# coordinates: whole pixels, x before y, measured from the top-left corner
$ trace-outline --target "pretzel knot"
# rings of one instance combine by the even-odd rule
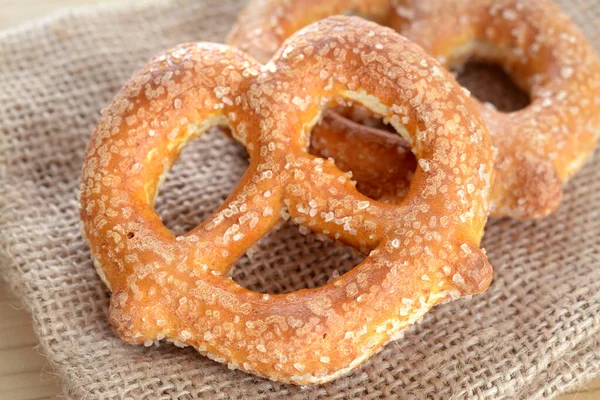
[[[227,46],[202,43],[181,45],[152,60],[127,83],[103,115],[88,148],[82,177],[81,216],[98,272],[112,291],[110,321],[122,339],[133,344],[165,339],[189,346],[228,366],[277,380],[299,384],[327,382],[351,370],[437,303],[484,291],[491,281],[491,268],[479,245],[488,210],[488,195],[493,175],[492,151],[486,128],[467,97],[435,60],[425,55],[419,47],[390,30],[356,18],[334,17],[313,25],[291,37],[264,67],[243,53]],[[385,116],[411,144],[419,163],[407,197],[399,206],[381,203],[361,195],[348,177],[331,162],[307,153],[310,132],[326,105],[351,99]],[[323,287],[286,294],[268,295],[249,291],[225,276],[236,259],[275,225],[286,208],[296,223],[344,242],[369,254],[361,264]],[[159,183],[187,141],[218,125],[228,125],[235,136],[248,150],[251,164],[235,191],[214,214],[187,234],[177,237],[164,226],[152,206]]]

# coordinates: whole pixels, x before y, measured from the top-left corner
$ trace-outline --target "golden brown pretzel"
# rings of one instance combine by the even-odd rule
[[[492,150],[485,126],[467,97],[436,62],[415,45],[388,29],[357,18],[334,17],[310,26],[289,39],[270,62],[262,66],[238,50],[221,45],[201,43],[181,45],[152,60],[128,82],[105,111],[89,145],[82,175],[81,216],[98,272],[112,291],[109,322],[126,342],[139,344],[165,339],[192,346],[219,362],[272,379],[299,384],[327,382],[353,369],[396,334],[440,302],[485,290],[491,279],[491,268],[479,245],[488,211],[488,197],[493,177]],[[419,163],[404,203],[396,206],[374,201],[359,193],[349,178],[330,161],[308,154],[308,134],[327,104],[349,98],[388,118],[412,144]],[[277,223],[285,209],[296,223],[344,242],[369,254],[358,267],[320,288],[275,295],[252,293],[224,275],[240,255]],[[228,125],[250,154],[250,166],[235,191],[211,217],[188,233],[177,238],[162,223],[152,206],[160,182],[187,141],[216,125]]]
[[[594,148],[600,129],[600,64],[596,52],[575,25],[549,0],[391,0],[391,10],[386,17],[382,17],[383,3],[376,1],[377,18],[419,44],[447,67],[461,66],[469,57],[499,64],[531,97],[531,105],[521,110],[510,113],[499,112],[473,99],[489,127],[493,145],[499,149],[495,166],[498,178],[492,190],[491,215],[524,219],[544,216],[558,207],[562,193],[562,186],[582,165]],[[274,38],[281,40],[293,32],[293,28],[323,17],[323,12],[313,12],[321,1],[303,1],[303,19],[296,21],[296,3],[279,0],[250,0],[229,38],[229,44],[244,47],[250,54],[263,61],[266,53],[258,51],[264,37],[274,46]],[[347,139],[331,133],[329,124],[319,124],[312,134],[316,141],[326,138],[328,154],[335,159],[344,157],[337,141],[327,139],[330,135],[341,140]],[[252,10],[252,27],[263,26],[262,35],[247,35],[249,10]],[[388,158],[392,153],[384,146],[370,155],[374,158]],[[410,176],[398,175],[394,183],[400,188],[407,186]],[[337,12],[343,12],[345,1],[329,2]],[[355,164],[346,166],[358,177],[365,175],[357,172],[364,166]],[[347,125],[346,131],[361,129],[355,125]],[[280,29],[277,36],[268,36],[274,28]],[[268,16],[273,9],[279,10],[275,17]],[[343,121],[338,121],[338,132]]]

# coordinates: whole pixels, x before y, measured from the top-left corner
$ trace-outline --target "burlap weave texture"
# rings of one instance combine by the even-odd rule
[[[223,41],[241,5],[235,0],[193,0],[155,3],[132,8],[96,9],[64,14],[0,34],[0,273],[31,310],[42,349],[60,376],[66,397],[93,399],[167,399],[214,398],[220,399],[325,398],[485,399],[548,398],[600,374],[600,179],[599,152],[568,185],[562,206],[556,214],[534,223],[495,218],[488,223],[484,243],[495,271],[493,285],[482,295],[437,307],[402,339],[392,343],[349,376],[329,384],[304,388],[272,382],[229,369],[189,350],[165,344],[149,348],[124,345],[107,324],[108,293],[94,272],[88,248],[81,237],[77,198],[83,154],[101,111],[128,77],[152,55],[183,41]],[[190,145],[167,180],[156,205],[167,226],[179,234],[198,224],[227,196],[247,166],[245,150],[213,131]],[[322,285],[337,270],[340,274],[358,263],[359,257],[347,248],[316,240],[312,234],[301,235],[293,225],[285,225],[261,241],[252,252],[239,261],[233,277],[247,288],[272,293]],[[559,4],[581,26],[589,39],[600,49],[600,3],[596,0],[563,1]]]

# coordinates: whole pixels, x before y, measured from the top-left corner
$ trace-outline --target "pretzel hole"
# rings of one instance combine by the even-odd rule
[[[357,190],[364,195],[378,201],[395,204],[399,204],[408,193],[409,187],[417,165],[416,160],[408,145],[392,127],[384,122],[382,118],[359,104],[346,107],[337,107],[326,112],[320,122],[312,129],[310,144],[308,151],[315,156],[332,159],[338,168],[350,174],[355,182]]]
[[[457,80],[462,86],[470,91],[472,95],[484,103],[492,104],[498,111],[507,112],[512,112],[520,110],[528,106],[531,102],[529,94],[520,88],[515,82],[512,77],[503,70],[498,64],[471,59],[459,68],[455,68],[453,72],[457,74]]]
[[[280,294],[293,292],[302,289],[321,287],[337,276],[341,276],[362,262],[365,256],[356,251],[351,247],[323,237],[287,221],[281,225],[279,229],[274,230],[260,240],[237,261],[231,274],[232,279],[242,286],[250,290],[266,294]]]
[[[518,50],[507,45],[499,46],[485,39],[477,39],[465,43],[452,49],[449,53],[441,58],[462,86],[471,92],[472,96],[484,103],[502,112],[514,112],[524,108],[530,104],[531,78],[534,72],[530,66],[531,60],[523,62],[522,58],[516,57]]]
[[[169,229],[177,236],[183,235],[204,221],[212,212],[218,208],[234,189],[248,167],[248,154],[243,146],[237,142],[226,137],[217,129],[211,129],[198,138],[191,140],[183,149],[178,159],[167,174],[166,178],[159,191],[155,203],[155,209],[165,225]]]

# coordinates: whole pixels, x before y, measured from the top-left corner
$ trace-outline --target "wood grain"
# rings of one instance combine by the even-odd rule
[[[37,352],[38,340],[34,333],[30,316],[19,302],[8,291],[4,283],[0,281],[0,399],[21,400],[47,399],[54,398],[61,392],[46,358]],[[0,0],[0,30],[15,26],[25,21],[43,16],[58,9],[66,7],[77,7],[98,4],[124,4],[139,0],[128,1],[118,0],[21,0],[17,3],[13,0]],[[560,396],[555,400],[600,400],[600,377],[566,395]]]
[[[54,397],[60,390],[45,357],[38,353],[37,349],[38,341],[33,331],[31,317],[17,300],[9,294],[4,283],[0,281],[0,399],[23,400],[28,400]]]

